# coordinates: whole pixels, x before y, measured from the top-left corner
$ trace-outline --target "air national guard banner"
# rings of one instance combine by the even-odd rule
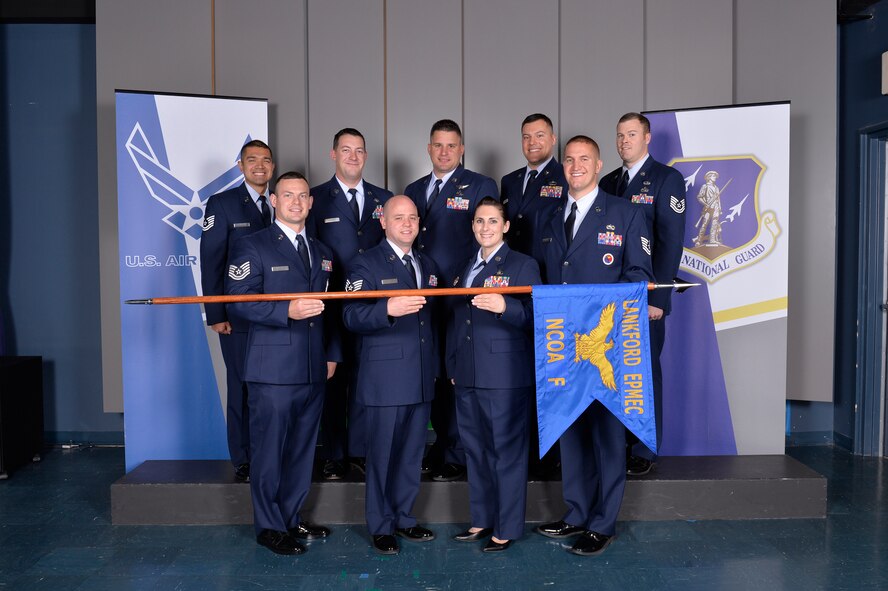
[[[251,139],[267,140],[267,101],[120,91],[116,92],[116,120],[120,263],[120,288],[122,299],[170,295],[201,295],[199,251],[204,205],[211,195],[243,182],[237,163],[241,146]],[[149,459],[227,459],[225,381],[217,336],[206,329],[200,306],[129,307],[121,304],[126,471]]]
[[[668,455],[782,454],[784,450],[788,295],[790,104],[785,102],[646,113],[651,122],[651,156],[677,169],[685,179],[687,211],[679,278],[703,285],[673,297],[661,363],[663,370],[663,433],[661,454]]]
[[[651,375],[647,311],[647,283],[626,284],[534,286],[532,292],[534,312],[536,380],[540,451],[541,457],[593,401],[598,400],[625,424],[647,447],[656,452],[656,432]]]

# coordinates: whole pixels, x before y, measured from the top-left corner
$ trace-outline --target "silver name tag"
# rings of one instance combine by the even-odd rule
[[[340,221],[340,218],[338,217],[334,217],[336,218],[328,218],[324,219],[324,223],[335,223]]]
[[[234,228],[243,228],[250,227],[252,223],[248,222],[239,222],[241,223],[236,223],[232,224],[233,229]]]
[[[394,284],[398,283],[398,279],[396,278],[393,278],[389,279],[382,279],[380,284],[385,285]]]
[[[289,271],[289,266],[272,266],[271,269],[272,272],[285,271]]]

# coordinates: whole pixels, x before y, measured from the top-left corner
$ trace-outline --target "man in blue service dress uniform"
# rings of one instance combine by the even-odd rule
[[[568,189],[562,166],[554,156],[557,140],[551,119],[544,114],[536,113],[526,117],[521,126],[522,150],[527,161],[526,165],[502,177],[501,184],[501,201],[506,208],[507,217],[511,225],[505,240],[511,249],[529,255],[533,255],[536,238],[535,219],[545,223],[560,204]]]
[[[510,221],[510,228],[505,240],[511,249],[532,256],[534,255],[539,225],[548,221],[567,193],[568,189],[562,166],[555,157],[557,139],[551,119],[544,114],[536,113],[527,116],[522,123],[521,132],[523,153],[528,164],[504,176],[501,182],[501,200],[506,209],[507,217]],[[528,403],[529,427],[529,471],[533,479],[546,478],[557,474],[558,453],[557,445],[548,452],[544,458],[540,460],[536,414],[536,400],[530,396]]]
[[[570,187],[569,194],[548,224],[541,229],[539,249],[545,263],[544,278],[547,284],[579,284],[651,281],[653,277],[650,256],[650,243],[642,210],[625,201],[598,189],[596,183],[602,164],[598,145],[588,136],[574,136],[564,148],[564,171]],[[583,556],[600,554],[612,540],[625,486],[625,431],[622,423],[598,401],[594,401],[560,437],[563,495],[568,511],[561,521],[538,526],[537,531],[546,536],[559,539],[580,536],[569,551]]]
[[[449,285],[460,271],[461,267],[477,248],[472,232],[472,215],[480,200],[487,196],[496,197],[498,193],[495,180],[464,168],[460,162],[465,150],[459,125],[452,120],[444,119],[432,125],[427,149],[433,166],[432,172],[408,185],[404,193],[415,202],[421,221],[420,233],[416,241],[419,251],[435,260],[439,267],[445,285]],[[429,452],[425,464],[432,472],[432,479],[439,481],[456,480],[464,474],[465,459],[456,424],[452,384],[443,379],[436,386],[436,394],[432,409],[431,422],[436,434],[436,440]],[[439,334],[444,335],[446,329],[442,318]]]
[[[654,277],[658,283],[671,283],[677,274],[683,250],[686,193],[684,180],[678,170],[655,161],[649,154],[648,147],[651,140],[650,121],[640,113],[627,113],[619,119],[615,145],[624,165],[605,176],[600,183],[602,189],[637,204],[643,210],[651,241],[651,254]],[[657,440],[658,448],[662,438],[662,375],[660,356],[665,339],[665,318],[671,310],[671,290],[659,289],[649,293],[649,326]],[[632,475],[645,475],[651,470],[655,455],[627,431],[627,439],[631,445],[627,462],[627,474]]]
[[[419,491],[421,463],[435,381],[440,365],[432,306],[423,296],[397,296],[399,297],[346,301],[343,314],[346,327],[360,336],[357,388],[357,401],[365,407],[367,434],[365,519],[376,551],[383,554],[397,554],[399,549],[395,534],[416,543],[434,540],[434,533],[418,525],[411,511]],[[395,290],[436,287],[440,280],[435,262],[412,246],[420,228],[416,207],[408,197],[399,195],[386,201],[382,222],[386,239],[377,246],[355,257],[349,266],[346,287],[348,291]]]
[[[298,299],[290,301],[234,303],[232,311],[250,322],[244,378],[249,390],[251,453],[251,492],[258,543],[279,554],[300,554],[306,549],[296,540],[322,538],[330,534],[329,529],[303,522],[299,513],[308,493],[326,380],[333,375],[339,355],[335,332],[328,336],[323,316],[324,302],[317,299]],[[233,295],[326,291],[332,271],[333,252],[306,233],[304,224],[312,203],[306,178],[298,172],[288,172],[278,178],[271,200],[276,210],[276,222],[269,228],[238,240],[234,246],[226,281],[226,292]]]
[[[354,256],[378,244],[383,239],[383,231],[379,221],[385,201],[392,196],[391,192],[368,183],[362,176],[367,156],[364,138],[360,131],[352,128],[344,128],[335,134],[330,155],[335,164],[335,174],[330,180],[310,190],[314,203],[308,219],[309,231],[334,251],[334,264],[330,290],[339,291],[344,290],[346,266]],[[328,381],[319,439],[325,459],[321,475],[328,480],[339,480],[345,475],[345,460],[350,457],[357,468],[363,470],[366,434],[362,405],[356,404],[354,391],[356,343],[350,334],[342,330],[342,345],[344,362],[338,366],[335,376]],[[339,301],[330,301],[331,319],[341,327],[341,307]]]
[[[210,197],[206,205],[200,247],[200,259],[202,292],[204,296],[223,295],[229,255],[236,239],[269,226],[272,219],[271,207],[268,202],[268,186],[274,170],[272,151],[263,141],[253,140],[242,147],[238,164],[245,180],[241,185]],[[212,330],[219,334],[221,349],[227,373],[227,434],[230,457],[238,480],[249,481],[250,466],[249,441],[249,422],[246,385],[243,379],[243,363],[246,351],[248,323],[228,314],[225,304],[205,304],[206,321]]]

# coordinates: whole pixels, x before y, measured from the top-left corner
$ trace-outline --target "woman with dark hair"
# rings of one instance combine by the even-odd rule
[[[453,537],[456,541],[470,542],[492,537],[482,551],[495,552],[506,550],[512,541],[523,534],[526,502],[527,467],[527,408],[534,389],[534,353],[532,339],[532,310],[530,296],[514,296],[491,293],[453,299],[447,338],[446,371],[455,387],[458,428],[466,452],[470,499],[471,528]],[[510,249],[504,242],[504,235],[510,227],[503,206],[495,199],[486,196],[476,207],[472,221],[473,234],[480,248],[452,284],[458,287],[501,287],[541,284],[538,265],[534,259]]]

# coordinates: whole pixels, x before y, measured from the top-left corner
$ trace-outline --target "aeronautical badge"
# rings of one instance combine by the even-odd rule
[[[491,276],[486,279],[483,284],[483,287],[508,287],[510,276],[494,275],[496,276]]]
[[[598,245],[615,246],[622,246],[623,238],[622,234],[617,234],[612,231],[598,233]]]
[[[540,197],[547,198],[560,198],[562,194],[562,187],[559,185],[545,185],[541,187],[540,193]]]
[[[353,282],[349,280],[346,280],[345,287],[345,292],[355,292],[361,290],[364,282],[365,281],[361,279]]]
[[[322,271],[328,272],[332,272],[332,261],[324,259],[322,259],[321,263],[321,267]]]
[[[644,252],[650,256],[651,254],[651,249],[650,240],[642,235],[641,240],[641,245]]]
[[[372,214],[372,219],[377,219],[377,220],[383,217],[383,206],[381,205],[377,205],[373,211]]]
[[[670,196],[670,208],[677,214],[684,214],[686,206],[685,199],[683,198],[680,199],[674,196]]]
[[[466,184],[462,185],[458,185],[457,189],[458,191],[462,191],[469,187],[471,185],[469,184]]]
[[[469,200],[463,197],[459,196],[455,196],[447,199],[446,205],[447,209],[465,211],[469,209]]]
[[[241,266],[231,265],[229,266],[228,275],[232,280],[238,281],[242,280],[248,277],[250,273],[250,262],[246,260]]]
[[[779,237],[782,233],[777,211],[761,211],[760,186],[767,166],[753,154],[743,155],[714,156],[674,159],[670,164],[684,179],[687,195],[687,199],[670,199],[670,208],[677,212],[684,210],[687,217],[683,239],[683,252],[680,269],[704,280],[711,284],[729,274],[757,264],[777,248]]]
[[[605,253],[602,258],[602,261],[604,265],[609,266],[614,263],[614,255],[611,253]]]
[[[429,276],[428,285],[431,287],[437,287],[438,285],[438,280],[436,276],[437,275],[431,275]]]
[[[606,230],[613,231],[615,231],[615,226],[612,224],[607,224],[606,226]]]
[[[212,215],[205,218],[203,222],[202,229],[203,231],[207,231],[211,229],[214,225],[215,221],[215,215]]]
[[[640,193],[642,194],[632,195],[631,200],[632,203],[641,204],[654,204],[654,196],[646,193]]]

